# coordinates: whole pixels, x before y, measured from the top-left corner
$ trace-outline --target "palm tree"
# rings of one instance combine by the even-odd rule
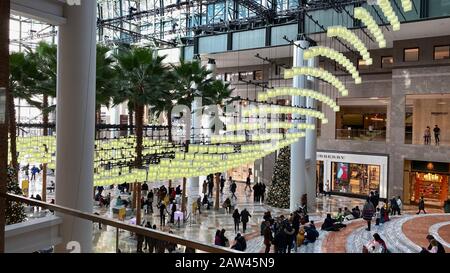
[[[179,65],[172,65],[173,72],[174,90],[167,90],[158,97],[158,101],[152,111],[158,114],[162,112],[166,112],[168,121],[168,140],[172,142],[172,121],[171,114],[173,107],[177,104],[185,105],[191,108],[191,105],[196,96],[202,96],[202,90],[211,82],[210,75],[212,72],[206,69],[206,67],[201,65],[200,61],[186,62],[182,59]]]
[[[96,124],[101,124],[101,106],[105,106],[109,108],[112,100],[116,95],[118,91],[117,73],[113,65],[115,61],[111,54],[111,48],[101,45],[97,45],[96,56]]]
[[[230,89],[230,84],[222,81],[223,80],[214,80],[204,87],[202,94],[202,98],[204,102],[204,108],[210,105],[217,106],[217,111],[215,114],[215,118],[220,120],[219,115],[220,110],[225,110],[221,108],[223,108],[225,103],[230,103],[240,98],[236,97],[231,96],[234,89]],[[211,130],[215,130],[214,124],[211,128]]]
[[[40,75],[36,75],[35,80],[36,80],[37,90],[34,92],[42,96],[42,104],[37,107],[42,111],[43,131],[44,136],[48,135],[48,131],[49,113],[55,110],[55,105],[49,106],[49,101],[48,103],[50,97],[55,98],[56,96],[57,72],[57,46],[54,44],[49,44],[45,42],[40,42],[36,48],[35,53],[29,52],[30,56],[36,58],[36,61]]]
[[[140,48],[134,47],[132,48],[122,48],[115,56],[117,61],[116,70],[117,70],[120,89],[118,97],[125,98],[134,106],[135,120],[136,150],[136,154],[135,167],[142,167],[142,150],[144,105],[154,105],[159,95],[166,92],[171,89],[172,83],[169,78],[171,74],[168,68],[163,63],[164,57],[157,56],[156,52],[148,48]]]
[[[42,76],[37,68],[37,58],[29,51],[26,52],[14,53],[10,53],[10,60],[9,64],[10,68],[9,81],[9,89],[12,95],[10,100],[8,100],[9,121],[10,149],[11,157],[13,166],[18,166],[16,142],[16,131],[17,125],[15,113],[15,107],[13,98],[18,98],[26,100],[31,106],[40,107],[40,102],[35,100],[36,78],[41,79]]]

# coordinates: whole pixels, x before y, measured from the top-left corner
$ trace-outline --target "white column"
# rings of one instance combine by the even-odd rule
[[[317,142],[317,130],[306,130],[306,158],[309,159],[309,166],[308,171],[306,177],[306,191],[308,199],[308,203],[307,205],[312,213],[311,209],[315,208],[316,202],[316,164]],[[318,85],[316,79],[312,77],[310,79],[308,76],[308,88],[314,90],[318,90]],[[306,106],[310,108],[316,108],[317,104],[316,100],[312,98],[306,98]],[[308,67],[317,67],[318,63],[318,58],[317,57],[308,60]],[[307,123],[312,124],[316,124],[316,119],[312,117],[307,117]]]
[[[192,114],[191,119],[192,119],[191,123],[192,129],[190,131],[191,136],[190,143],[197,141],[199,137],[198,136],[202,130],[198,129],[201,127],[201,110],[199,110],[202,106],[201,98],[195,98],[191,106],[191,110]],[[187,192],[188,198],[188,203],[187,210],[191,212],[192,205],[191,207],[192,202],[196,200],[199,196],[200,188],[199,177],[190,177],[187,181],[189,191]]]
[[[301,197],[306,191],[305,176],[306,178],[305,153],[305,138],[299,138],[301,139],[291,145],[290,176],[290,210],[293,211],[300,205]],[[308,41],[296,41],[295,44],[301,46],[294,46],[293,59],[293,67],[299,67],[304,66],[303,49],[301,48],[306,48],[310,45]],[[293,87],[300,88],[306,88],[306,77],[302,76],[295,76],[293,79]],[[304,97],[296,96],[292,96],[292,106],[305,106],[306,102]],[[300,115],[293,115],[293,118],[297,119],[301,117]]]
[[[56,204],[68,207],[85,212],[92,213],[93,207],[92,193],[93,189],[93,165],[95,121],[96,37],[96,1],[82,1],[81,6],[64,6],[64,14],[67,19],[67,23],[60,26],[58,34],[57,103],[57,123],[56,194],[55,198]],[[63,242],[55,248],[57,252],[66,252],[67,243],[73,241],[81,247],[81,252],[92,252],[92,222],[63,214],[58,215],[63,218],[61,234]]]

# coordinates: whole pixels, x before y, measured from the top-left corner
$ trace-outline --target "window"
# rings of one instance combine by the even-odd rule
[[[393,62],[393,57],[391,56],[383,56],[381,60],[381,64],[382,68],[389,68],[393,66],[394,60]]]
[[[253,72],[239,72],[239,80],[241,80],[248,81],[253,80]]]
[[[364,70],[368,69],[368,65],[367,65],[365,60],[361,59],[358,59],[358,70]]]
[[[450,45],[447,45],[443,46],[435,46],[434,49],[434,60],[450,59]]]
[[[229,82],[233,82],[238,81],[238,73],[226,73],[225,76],[225,80]]]
[[[261,70],[257,70],[255,71],[254,72],[254,80],[261,81],[263,80],[263,71]]]
[[[415,62],[419,61],[419,48],[411,48],[407,49],[404,49],[404,62]]]

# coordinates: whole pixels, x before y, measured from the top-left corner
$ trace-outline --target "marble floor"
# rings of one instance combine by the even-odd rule
[[[428,215],[415,215],[416,206],[404,205],[403,216],[394,218],[383,225],[374,227],[371,232],[365,231],[365,223],[361,220],[355,220],[347,223],[347,227],[338,232],[328,232],[319,230],[319,237],[316,243],[300,247],[297,252],[304,253],[360,253],[363,244],[370,240],[373,233],[378,232],[386,241],[391,252],[419,252],[421,246],[427,246],[425,238],[428,233],[432,234],[443,244],[447,251],[450,251],[450,215],[442,214],[442,209],[427,208]],[[221,211],[203,209],[201,215],[191,215],[186,223],[180,226],[167,224],[163,227],[159,227],[159,211],[154,207],[154,213],[143,215],[143,220],[152,224],[156,224],[159,230],[170,231],[185,238],[213,245],[215,231],[222,228],[226,229],[226,235],[231,242],[236,235],[234,231],[234,223],[231,215]],[[289,210],[275,208],[253,201],[253,192],[245,191],[245,183],[238,183],[236,206],[240,211],[245,208],[252,214],[245,235],[247,242],[247,252],[259,253],[264,252],[263,238],[260,234],[259,228],[264,212],[269,211],[275,216],[283,215],[288,216]],[[335,213],[339,208],[348,207],[363,206],[363,200],[339,196],[318,196],[316,202],[315,212],[310,212],[310,219],[316,221],[318,227],[328,212]],[[104,226],[100,230],[98,224],[93,224],[93,240],[94,252],[101,253],[116,253],[117,233],[116,227]],[[127,231],[119,230],[118,248],[122,252],[129,253],[136,252],[136,238]],[[29,194],[41,194],[42,184],[41,174],[34,180],[30,181]],[[201,188],[187,187],[188,205],[200,195]],[[106,209],[95,206],[94,211],[105,217],[115,218],[110,208]],[[41,217],[49,212],[28,212],[28,218],[34,218]],[[224,190],[224,194],[220,194],[220,204],[230,195],[227,183]],[[54,198],[54,193],[47,193],[47,202]],[[133,222],[135,215],[130,215],[124,221]],[[150,188],[158,187],[163,183],[150,183]],[[112,190],[113,203],[118,191]],[[180,180],[172,183],[174,187],[180,184]],[[48,181],[55,179],[50,174]]]
[[[170,230],[175,234],[188,239],[206,243],[213,244],[214,240],[215,230],[224,228],[227,231],[226,236],[232,241],[236,235],[234,231],[234,223],[231,215],[221,211],[208,210],[203,209],[201,215],[191,216],[185,225],[180,226],[167,224],[164,228],[159,226],[159,212],[154,207],[154,214],[148,215],[144,215],[143,220],[157,225],[160,230],[168,231]],[[259,252],[263,246],[261,237],[259,235],[259,228],[264,212],[271,211],[272,215],[278,216],[283,214],[288,217],[290,210],[274,208],[261,203],[255,203],[253,200],[253,192],[248,191],[244,191],[245,183],[238,183],[236,206],[240,211],[245,208],[249,211],[252,216],[248,225],[245,235],[248,242],[248,252]],[[316,221],[321,221],[328,212],[336,212],[339,207],[347,207],[351,208],[358,205],[362,208],[363,203],[361,199],[334,196],[330,197],[317,197],[317,204],[315,212],[310,213],[310,219]],[[116,230],[111,227],[107,227],[100,230],[95,225],[94,230],[94,248],[95,252],[115,252],[116,246]],[[119,233],[119,247],[122,252],[136,252],[136,242],[133,237],[127,231]],[[195,196],[198,196],[199,188],[188,188],[188,196],[189,200],[195,200]],[[227,185],[225,185],[224,194],[220,196],[220,204],[229,196]],[[111,212],[105,209],[97,209],[101,215],[112,217]],[[192,201],[187,201],[190,205]],[[176,182],[172,184],[176,186]]]

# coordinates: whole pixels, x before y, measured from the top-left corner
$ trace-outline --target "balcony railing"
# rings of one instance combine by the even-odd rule
[[[173,234],[163,232],[158,230],[146,228],[135,224],[130,224],[117,220],[99,216],[92,213],[88,213],[73,209],[28,198],[18,195],[8,193],[4,194],[0,194],[0,199],[5,199],[8,201],[14,201],[46,209],[90,221],[93,223],[100,224],[107,226],[111,226],[116,228],[116,252],[119,252],[119,234],[124,230],[134,234],[138,234],[145,237],[149,237],[157,241],[172,244],[181,245],[185,247],[185,252],[196,250],[209,253],[242,253],[240,252],[229,248],[211,245],[197,241],[189,240]],[[4,234],[0,234],[1,235],[4,239]]]
[[[372,141],[386,141],[386,130],[377,130],[357,129],[336,129],[336,139],[347,139],[351,140]]]

